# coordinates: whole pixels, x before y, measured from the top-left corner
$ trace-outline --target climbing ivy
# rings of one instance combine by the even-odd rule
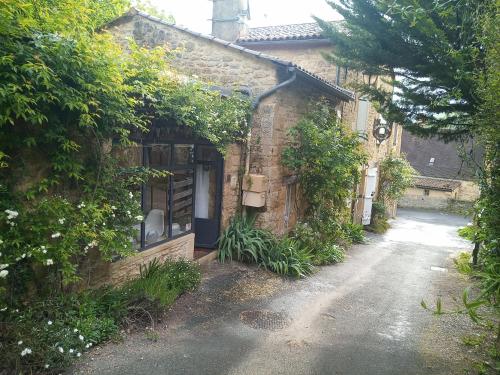
[[[247,132],[248,100],[236,95],[224,98],[199,83],[179,77],[168,64],[169,54],[163,47],[149,50],[130,43],[126,52],[108,33],[95,31],[122,12],[129,2],[92,0],[87,1],[63,0],[55,1],[0,0],[0,309],[5,303],[11,306],[32,293],[49,292],[77,279],[78,263],[89,249],[98,249],[102,257],[109,260],[113,255],[126,256],[132,252],[131,239],[135,234],[134,225],[142,219],[139,204],[138,186],[147,179],[160,176],[161,172],[140,168],[123,168],[118,164],[113,151],[118,146],[129,144],[130,133],[147,133],[152,122],[174,124],[192,129],[194,134],[208,139],[223,153],[228,144],[242,140]]]

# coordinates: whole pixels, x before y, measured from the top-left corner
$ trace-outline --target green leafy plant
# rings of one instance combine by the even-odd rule
[[[237,216],[232,219],[229,225],[218,240],[219,258],[221,262],[235,258],[237,261],[252,263],[258,263],[263,257],[264,253],[274,246],[275,240],[271,232],[264,230],[255,227],[255,216]]]
[[[335,244],[331,244],[326,243],[321,247],[314,254],[313,263],[316,265],[325,265],[338,263],[342,262],[345,258],[345,254],[341,247]]]
[[[276,273],[284,275],[288,275],[296,277],[304,277],[308,275],[313,271],[312,256],[307,248],[302,247],[298,242],[293,239],[288,237],[283,238],[274,242],[274,245],[265,251],[261,260],[260,261],[260,265],[267,269],[269,269]]]
[[[141,268],[141,276],[120,287],[108,287],[94,291],[75,294],[56,294],[50,298],[36,299],[26,306],[21,306],[0,311],[0,336],[3,358],[0,368],[18,373],[59,373],[93,346],[116,336],[121,327],[147,324],[153,326],[163,311],[182,293],[195,289],[199,284],[201,277],[199,267],[195,264],[184,260],[160,262],[156,260]]]
[[[470,275],[472,272],[472,266],[471,261],[472,255],[468,252],[461,252],[453,259],[455,266],[459,272],[463,274]]]
[[[417,174],[403,155],[397,156],[390,154],[381,161],[380,166],[379,197],[382,201],[394,202],[403,196],[406,190],[413,185],[413,176]]]
[[[342,225],[343,229],[343,230],[348,238],[354,243],[358,244],[362,244],[366,242],[366,238],[364,230],[364,226],[360,224],[350,223],[346,223]]]

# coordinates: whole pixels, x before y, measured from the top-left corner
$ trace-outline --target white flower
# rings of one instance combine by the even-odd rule
[[[2,242],[4,241],[0,239],[0,244],[4,243]]]
[[[14,222],[9,222],[9,223],[12,227],[16,225]]]
[[[18,340],[18,345],[22,345],[23,341],[21,339],[19,342]]]
[[[46,364],[43,366],[47,369],[50,367],[49,364]]]
[[[131,214],[132,213],[128,210],[127,209],[126,213],[129,217]]]
[[[75,356],[80,357],[81,355],[81,353],[79,352],[75,354],[77,355]]]
[[[75,333],[79,332],[78,331],[78,329],[76,328],[72,331]]]
[[[75,350],[71,349],[70,348],[69,353],[73,353],[74,351]]]
[[[84,202],[82,202],[76,207],[80,209],[85,207],[85,206]]]
[[[132,192],[129,192],[129,197],[132,198],[134,197]]]
[[[84,341],[84,336],[80,335],[79,334],[79,339],[82,341]]]
[[[0,278],[6,278],[9,272],[7,270],[4,270],[0,271]]]
[[[26,255],[24,252],[21,256],[22,259],[23,257],[23,260],[26,256]]]
[[[64,349],[62,347],[58,347],[58,349],[60,353],[64,353]]]
[[[116,206],[112,205],[114,206],[111,206],[112,211],[113,210],[116,210],[117,209]]]
[[[33,351],[29,348],[25,348],[21,353],[21,356],[25,356],[25,355],[33,353],[31,352]]]
[[[7,310],[7,307],[5,307],[1,309],[0,310],[2,312]]]
[[[51,259],[47,259],[46,261],[46,265],[49,266],[54,264],[53,260]]]
[[[142,221],[143,220],[143,216],[141,215],[139,215],[134,218],[138,221]]]
[[[5,269],[10,265],[6,264],[0,264],[0,270],[3,270]]]
[[[64,224],[65,220],[65,218],[61,218],[58,220],[60,224]]]
[[[52,325],[53,323],[50,319],[47,323],[48,325]]]
[[[86,348],[90,348],[92,345],[92,343],[90,342],[86,344],[85,347]]]
[[[53,238],[57,238],[61,236],[61,233],[59,232],[55,232],[57,233],[54,233],[50,236]]]
[[[111,216],[114,218],[116,215],[113,213]]]
[[[7,213],[7,219],[10,220],[15,218],[20,214],[16,211],[7,209],[3,212]]]
[[[44,248],[42,251],[43,254],[46,254],[47,252],[46,248],[45,250]]]

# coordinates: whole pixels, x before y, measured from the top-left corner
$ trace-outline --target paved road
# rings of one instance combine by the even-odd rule
[[[149,340],[143,333],[130,335],[122,344],[111,344],[92,352],[73,373],[120,374],[368,374],[462,374],[464,363],[458,337],[469,324],[462,317],[437,318],[422,309],[419,304],[423,297],[430,302],[439,294],[447,301],[462,290],[463,282],[452,269],[450,256],[470,246],[457,237],[456,228],[467,223],[465,219],[451,215],[420,211],[400,210],[390,230],[383,236],[371,236],[368,244],[353,247],[344,263],[323,268],[312,277],[297,281],[284,280],[257,269],[236,264],[222,265],[215,263],[209,267],[207,277],[199,291],[192,295],[184,296],[171,311],[166,326],[160,328],[158,341]]]

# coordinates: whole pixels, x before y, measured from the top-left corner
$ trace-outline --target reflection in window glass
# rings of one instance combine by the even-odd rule
[[[175,145],[174,146],[174,164],[180,165],[191,164],[193,163],[194,155],[194,145],[188,144],[177,144]]]
[[[201,219],[213,219],[215,215],[216,192],[215,190],[217,185],[216,180],[216,166],[212,164],[206,164],[198,163],[196,166],[196,182],[195,213],[195,217]]]
[[[150,245],[168,238],[168,186],[169,177],[151,179],[149,183],[144,186],[143,195],[144,228],[145,246]]]
[[[172,213],[172,236],[175,236],[181,233],[191,230],[192,220],[193,179],[193,171],[191,170],[174,171],[173,182]]]
[[[170,164],[171,160],[171,146],[167,144],[168,145],[153,145],[146,147],[146,151],[145,156],[147,159],[145,165],[154,168],[166,168]]]

